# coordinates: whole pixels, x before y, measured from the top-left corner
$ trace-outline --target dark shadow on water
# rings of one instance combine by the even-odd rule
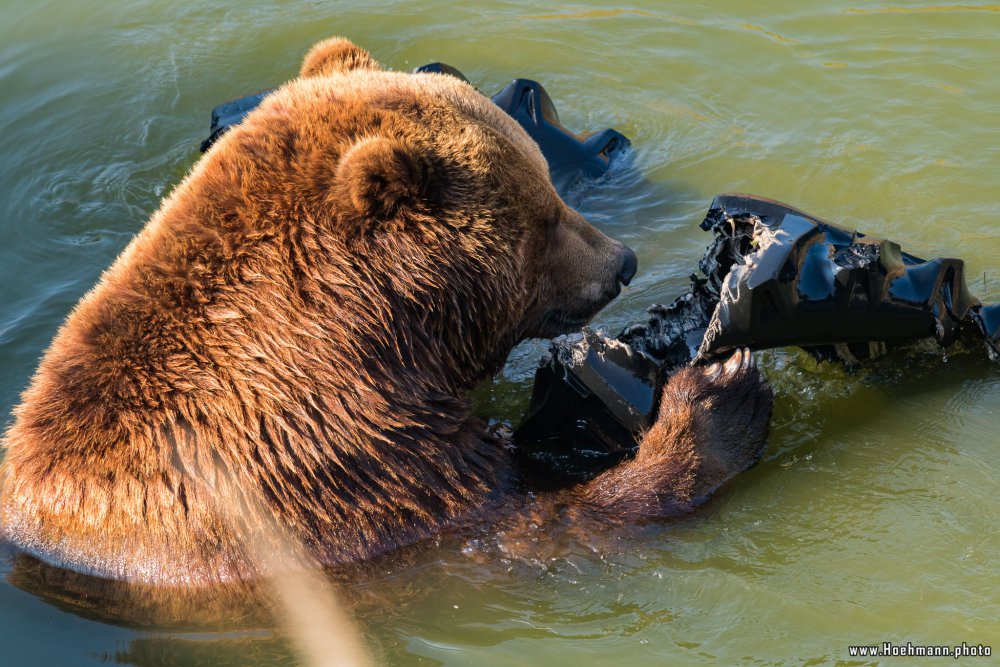
[[[214,587],[210,589],[148,586],[122,583],[80,574],[46,564],[28,555],[14,555],[7,579],[10,584],[36,596],[59,609],[90,620],[139,630],[153,628],[163,631],[225,631],[266,628],[273,625],[272,610],[268,608],[267,599],[259,590],[245,587]]]
[[[129,642],[127,646],[119,650],[99,654],[95,656],[101,662],[116,665],[132,665],[136,667],[162,667],[166,666],[203,667],[244,667],[248,665],[261,666],[297,666],[303,664],[285,640],[278,635],[217,638],[191,638],[167,635],[136,638]]]

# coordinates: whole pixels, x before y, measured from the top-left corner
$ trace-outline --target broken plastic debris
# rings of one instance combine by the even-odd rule
[[[716,196],[701,227],[716,235],[698,266],[703,276],[691,275],[691,289],[668,305],[650,306],[648,322],[629,326],[613,341],[590,330],[553,340],[551,354],[540,363],[529,408],[514,437],[530,461],[564,477],[584,477],[635,448],[638,435],[652,423],[660,390],[670,371],[692,361],[723,356],[742,346],[758,349],[798,345],[820,359],[838,359],[854,363],[876,356],[889,346],[932,337],[945,347],[960,337],[984,339],[990,358],[1000,360],[1000,305],[984,306],[967,290],[962,260],[938,258],[927,261],[904,252],[892,241],[876,239],[828,223],[779,202],[747,195],[729,194]]]
[[[868,357],[864,352],[879,346],[870,343],[892,344],[934,337],[941,346],[952,345],[961,334],[978,328],[992,357],[998,353],[996,307],[985,307],[966,288],[963,260],[947,258],[923,259],[902,251],[896,242],[873,238],[832,225],[782,203],[745,195],[720,195],[714,200],[702,228],[716,233],[711,259],[706,255],[702,269],[714,262],[715,269],[706,272],[711,290],[719,297],[697,355],[704,358],[720,356],[744,346],[759,349],[795,345],[827,358],[836,344],[860,351],[862,356],[852,353],[847,361]]]
[[[635,436],[649,425],[662,382],[662,364],[619,340],[609,338],[585,328],[582,333],[559,337],[552,342],[551,355],[537,370],[528,412],[514,434],[515,442],[541,470],[540,480],[544,480],[552,470],[558,471],[558,476],[585,478],[605,468],[636,445]]]

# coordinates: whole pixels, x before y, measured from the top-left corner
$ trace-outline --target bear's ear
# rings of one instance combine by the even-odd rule
[[[343,154],[337,166],[335,194],[339,200],[340,210],[345,213],[343,220],[351,232],[374,231],[378,229],[404,230],[415,216],[432,214],[440,202],[441,186],[440,172],[431,156],[404,140],[376,136],[360,140]]]
[[[357,46],[347,39],[340,37],[333,37],[322,41],[314,45],[305,56],[300,72],[300,77],[309,77],[324,76],[336,73],[362,69],[367,70],[381,70],[379,63],[366,51]]]

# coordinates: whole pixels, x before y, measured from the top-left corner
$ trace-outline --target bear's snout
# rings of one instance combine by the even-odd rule
[[[635,253],[629,246],[621,245],[621,267],[617,276],[619,282],[624,286],[628,286],[635,275],[638,267],[638,261]]]

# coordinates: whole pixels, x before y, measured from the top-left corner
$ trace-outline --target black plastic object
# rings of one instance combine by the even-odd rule
[[[623,154],[631,143],[624,135],[610,128],[590,135],[575,135],[562,125],[551,99],[540,83],[525,79],[515,79],[491,100],[517,121],[538,144],[548,163],[553,183],[560,194],[566,195],[579,181],[598,178],[607,172],[614,162]],[[242,121],[273,89],[268,89],[250,96],[224,103],[213,110],[209,137],[202,142],[200,149],[203,153],[232,126]],[[445,74],[469,81],[458,69],[444,63],[436,62],[416,68],[414,74],[431,73]]]
[[[528,412],[513,436],[529,462],[536,463],[543,480],[555,471],[558,477],[585,478],[609,466],[635,446],[637,434],[648,427],[663,380],[664,367],[658,360],[637,352],[625,343],[586,329],[581,333],[561,337],[553,341],[550,357],[544,360],[537,371]]]
[[[437,73],[446,74],[470,83],[463,73],[453,66],[439,62],[434,62],[418,67],[413,70],[413,74],[426,73]]]
[[[629,326],[614,340],[589,330],[556,339],[536,373],[531,403],[514,437],[529,461],[561,477],[584,477],[635,448],[637,435],[652,423],[660,391],[670,371],[689,362],[726,355],[737,347],[764,348],[798,345],[819,358],[856,362],[872,357],[887,345],[932,337],[945,346],[961,336],[984,338],[991,358],[1000,360],[1000,305],[984,306],[966,288],[961,259],[924,260],[901,251],[895,242],[876,239],[826,223],[799,210],[771,200],[732,194],[717,196],[701,226],[716,235],[699,264],[702,276],[692,275],[691,289],[668,306],[652,305],[647,322]]]
[[[570,132],[561,123],[554,105],[544,87],[537,82],[526,79],[515,79],[499,93],[492,97],[492,101],[517,121],[539,145],[548,163],[553,184],[559,192],[566,192],[583,179],[595,179],[606,173],[614,161],[619,158],[630,145],[630,141],[622,134],[612,129],[608,129],[586,136],[579,136]]]
[[[221,104],[212,111],[211,118],[210,135],[200,144],[200,151],[205,152],[227,131],[234,125],[242,121],[248,113],[258,106],[264,98],[276,89],[265,89],[255,94]]]
[[[978,309],[973,309],[972,316],[986,340],[987,348],[991,358],[995,361],[1000,361],[1000,304],[994,304],[989,306],[983,306]]]
[[[778,202],[745,195],[720,195],[715,199],[701,228],[715,232],[717,241],[713,246],[715,270],[708,275],[709,283],[719,298],[698,353],[702,357],[718,356],[745,346],[757,349],[796,345],[826,357],[834,345],[833,354],[850,361],[867,356],[882,343],[898,343],[933,337],[943,346],[951,345],[966,330],[979,325],[985,335],[988,351],[995,356],[996,328],[988,323],[996,308],[987,308],[984,320],[982,304],[967,290],[963,260],[946,258],[925,260],[902,251],[896,242],[873,238],[838,227]]]

